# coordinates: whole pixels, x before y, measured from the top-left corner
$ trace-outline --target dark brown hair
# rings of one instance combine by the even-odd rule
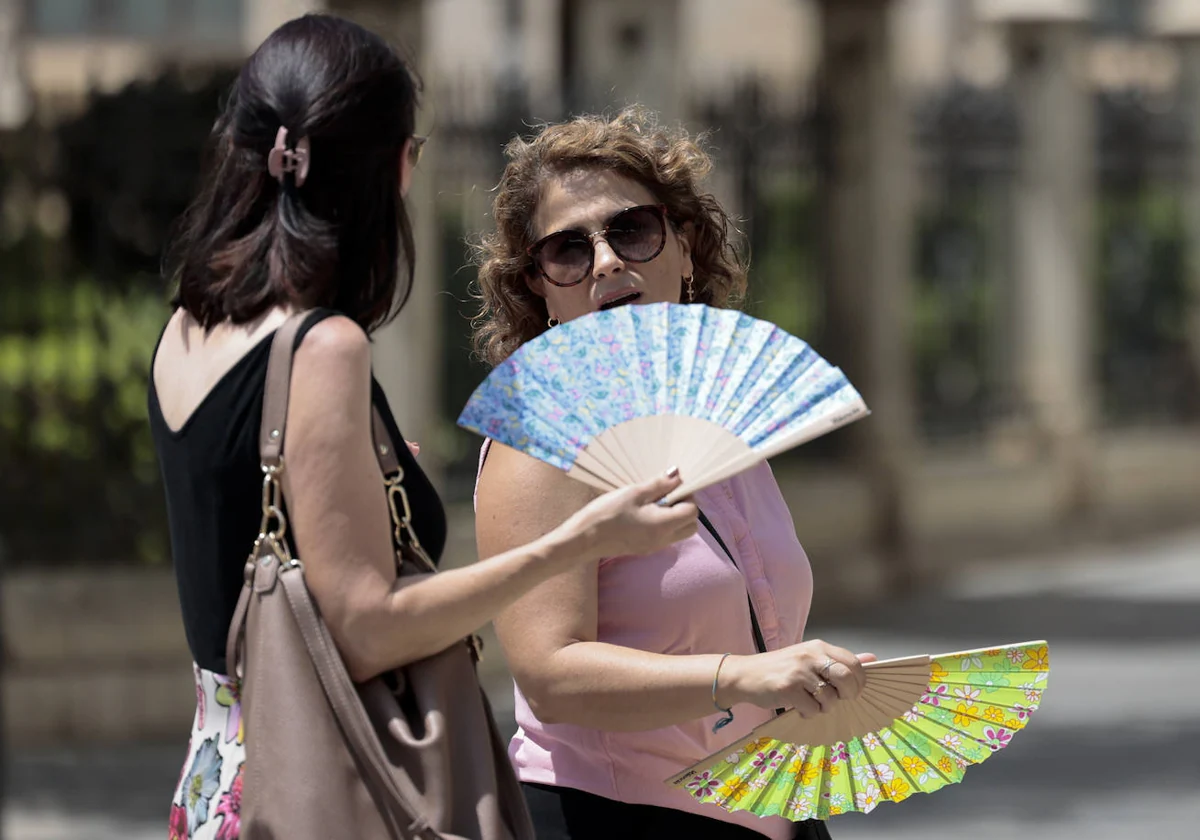
[[[506,148],[507,163],[493,203],[494,231],[482,237],[476,249],[480,307],[473,323],[475,352],[492,366],[504,360],[523,343],[546,331],[547,312],[544,300],[529,289],[525,277],[532,267],[526,249],[532,242],[534,216],[545,179],[587,169],[614,171],[645,186],[667,209],[668,216],[677,231],[690,239],[696,302],[723,307],[739,300],[746,287],[746,269],[730,238],[733,224],[714,196],[702,190],[701,183],[712,167],[711,159],[698,142],[682,131],[660,127],[648,111],[635,107],[624,110],[612,120],[589,115],[543,128],[533,139],[514,138]]]
[[[328,307],[340,311],[371,332],[399,312],[411,285],[414,258],[412,229],[400,191],[400,150],[413,133],[419,84],[406,62],[380,37],[354,23],[328,15],[308,15],[286,23],[273,32],[246,62],[213,129],[207,166],[198,195],[180,221],[164,262],[167,273],[178,283],[173,304],[183,307],[207,329],[227,319],[239,324],[254,319],[273,306]],[[287,129],[289,147],[306,136],[311,146],[311,166],[302,186],[288,173],[280,183],[268,173],[267,160],[280,126]],[[407,272],[399,293],[401,257]]]

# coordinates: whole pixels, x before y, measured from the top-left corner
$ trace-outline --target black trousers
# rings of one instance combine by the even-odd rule
[[[764,835],[751,829],[672,808],[619,802],[570,788],[524,783],[522,787],[531,813],[538,840],[671,840],[676,837],[691,840],[763,840]],[[823,822],[812,820],[795,824],[796,830],[793,836],[797,840],[832,840]]]

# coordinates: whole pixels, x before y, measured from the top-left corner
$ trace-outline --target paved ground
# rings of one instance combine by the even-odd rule
[[[1192,840],[1200,836],[1200,531],[1131,545],[995,564],[962,576],[944,593],[908,600],[812,628],[813,633],[852,648],[890,656],[1044,638],[1051,640],[1052,678],[1041,711],[1007,751],[969,772],[963,784],[931,796],[917,796],[899,805],[885,804],[870,816],[848,815],[833,820],[830,831],[840,840],[947,838],[1047,840],[1115,840],[1136,836],[1157,840]],[[9,768],[9,806],[3,840],[161,840],[165,835],[165,804],[178,774],[183,744],[141,747],[113,753],[65,753],[16,756]],[[511,702],[501,702],[497,714],[510,715]]]

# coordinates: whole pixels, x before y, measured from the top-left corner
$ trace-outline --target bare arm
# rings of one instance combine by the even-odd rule
[[[679,483],[675,478],[611,494],[558,529],[544,533],[485,562],[420,578],[396,579],[388,511],[378,464],[372,450],[370,428],[370,352],[367,338],[352,321],[339,317],[322,321],[311,330],[297,351],[292,378],[284,482],[298,554],[305,562],[306,580],[354,679],[360,680],[437,652],[481,627],[520,595],[580,559],[599,556],[618,540],[664,545],[688,533],[688,510],[659,508],[651,502]]]
[[[715,713],[711,685],[721,655],[670,655],[651,653],[597,641],[597,562],[578,563],[562,574],[540,583],[502,612],[495,623],[509,665],[534,714],[544,722],[574,724],[608,730],[638,731],[673,725]],[[510,448],[494,445],[486,461],[479,487],[476,529],[481,556],[505,551],[555,527],[588,502],[593,492],[563,473]],[[795,706],[806,715],[828,709],[840,696],[855,697],[863,684],[860,661],[848,651],[815,641],[759,655],[729,657],[722,668],[716,699],[725,707],[746,702],[766,707]],[[826,659],[835,660],[829,676],[837,691],[820,692],[818,701],[805,688],[814,688]]]

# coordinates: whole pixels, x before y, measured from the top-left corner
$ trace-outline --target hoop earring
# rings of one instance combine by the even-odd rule
[[[547,319],[547,325],[549,328],[553,328],[559,325],[560,321],[552,316]]]
[[[691,303],[695,301],[694,285],[694,277],[690,275],[684,278],[688,303]]]

